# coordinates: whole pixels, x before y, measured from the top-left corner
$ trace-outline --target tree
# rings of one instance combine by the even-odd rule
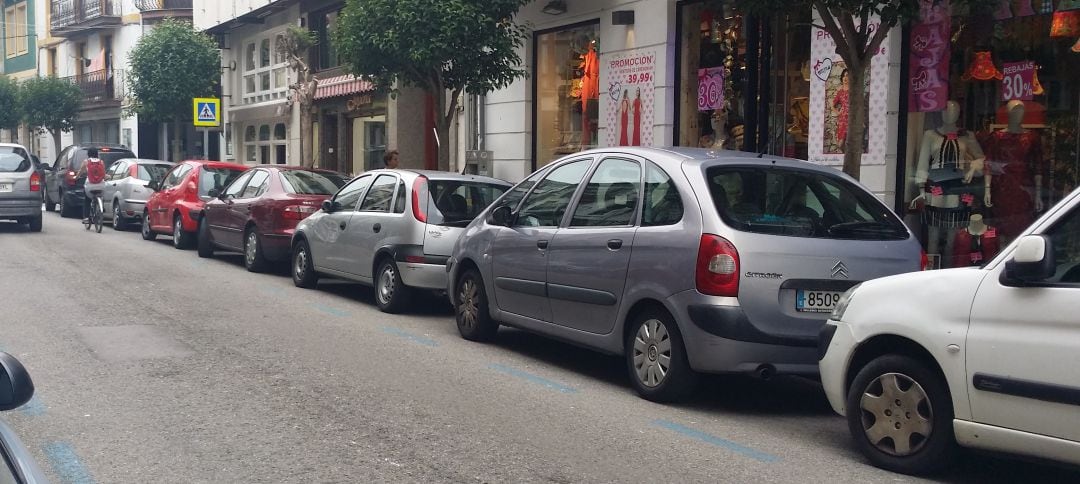
[[[21,106],[19,97],[20,85],[14,80],[0,74],[0,129],[9,129],[13,134],[17,132],[17,128],[22,119]]]
[[[181,123],[192,113],[192,98],[211,96],[221,76],[220,55],[215,42],[212,38],[193,29],[189,22],[169,19],[159,24],[140,38],[130,55],[130,82],[131,96],[127,110],[149,121],[173,122],[172,159],[177,162],[181,156]]]
[[[348,0],[332,36],[334,46],[347,69],[354,74],[373,80],[377,86],[387,89],[397,86],[420,87],[433,97],[434,116],[439,147],[438,160],[439,169],[448,171],[450,158],[449,129],[458,108],[459,99],[463,92],[477,95],[505,87],[526,75],[518,51],[524,44],[529,29],[515,22],[516,12],[530,0],[449,0],[433,2],[429,0]]]
[[[863,135],[866,128],[866,105],[864,101],[866,82],[873,56],[879,52],[888,34],[893,28],[918,18],[921,6],[936,4],[944,0],[737,0],[738,7],[750,15],[768,16],[787,11],[811,9],[819,15],[822,25],[814,26],[826,31],[836,43],[836,52],[845,63],[848,75],[848,128],[844,145],[844,158],[843,171],[856,179],[860,177],[861,160],[863,153]],[[996,6],[1001,0],[952,0],[953,5],[967,6],[973,9]]]
[[[289,66],[296,74],[296,81],[288,87],[293,92],[289,103],[298,105],[300,113],[300,150],[301,164],[306,167],[312,167],[314,163],[313,148],[313,105],[314,95],[318,85],[318,79],[314,77],[311,67],[306,60],[312,47],[317,43],[317,39],[313,31],[291,25],[287,30],[284,36],[279,37],[277,48],[287,56]]]
[[[82,89],[67,80],[51,77],[35,77],[23,81],[19,91],[23,122],[37,133],[51,133],[57,155],[61,149],[61,133],[73,131],[83,99]]]

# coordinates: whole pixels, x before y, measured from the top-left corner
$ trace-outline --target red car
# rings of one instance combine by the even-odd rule
[[[217,197],[206,203],[198,229],[198,253],[200,257],[211,257],[215,249],[242,252],[246,269],[254,272],[263,271],[268,263],[289,259],[290,243],[296,225],[303,219],[320,209],[322,202],[337,192],[347,181],[347,177],[337,172],[276,165],[265,165],[252,168],[237,178]]]
[[[198,221],[206,201],[210,200],[227,185],[243,173],[248,167],[238,164],[226,162],[199,160],[188,160],[177,164],[159,180],[152,181],[147,187],[156,192],[148,199],[142,217],[142,237],[146,240],[154,240],[157,234],[173,234],[173,245],[179,249],[186,249],[192,245],[198,226]]]

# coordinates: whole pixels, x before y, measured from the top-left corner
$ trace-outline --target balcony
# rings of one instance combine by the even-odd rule
[[[90,105],[103,107],[113,104],[119,106],[126,96],[125,85],[126,72],[122,70],[100,70],[63,78],[80,88],[83,94],[84,109]]]
[[[64,37],[99,29],[119,27],[121,23],[120,0],[50,0],[51,19],[50,23],[52,34],[59,37]]]
[[[134,5],[141,13],[144,21],[151,21],[174,17],[192,17],[193,0],[134,0]]]

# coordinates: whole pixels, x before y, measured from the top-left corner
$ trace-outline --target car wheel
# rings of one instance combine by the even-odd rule
[[[54,212],[56,209],[56,203],[52,201],[51,197],[48,194],[47,188],[44,184],[42,187],[43,195],[45,203],[45,210],[48,212]]]
[[[200,258],[209,258],[214,256],[214,247],[210,237],[208,223],[205,218],[200,218],[197,235],[197,253]]]
[[[70,204],[67,202],[67,198],[64,192],[62,190],[60,193],[60,207],[59,211],[62,218],[71,218],[75,216],[74,211],[70,208]]]
[[[112,225],[115,231],[122,231],[126,229],[126,222],[123,218],[120,207],[120,204],[118,200],[114,200],[113,205],[113,216]]]
[[[647,310],[633,319],[625,344],[626,362],[631,381],[635,389],[643,398],[657,402],[673,402],[683,400],[696,390],[699,375],[690,367],[680,332],[672,317],[666,311],[656,310]]]
[[[262,251],[257,231],[254,227],[250,227],[245,234],[244,251],[244,258],[245,268],[250,272],[263,272],[266,268],[267,262]]]
[[[177,214],[174,216],[173,227],[173,244],[176,249],[184,250],[191,247],[192,238],[192,234],[183,230],[181,214]]]
[[[156,234],[151,228],[150,220],[148,211],[144,211],[142,219],[141,234],[143,239],[148,241],[152,241],[156,239]]]
[[[29,219],[27,221],[30,232],[42,232],[42,215],[37,216]]]
[[[940,470],[952,460],[957,448],[953,433],[953,411],[951,398],[943,378],[924,364],[909,357],[898,355],[885,355],[873,360],[861,369],[852,382],[847,398],[847,415],[848,425],[859,449],[874,465],[891,471],[908,474],[923,474]]]
[[[375,280],[375,297],[377,305],[382,312],[393,313],[400,313],[410,296],[410,289],[402,282],[398,268],[392,259],[384,258],[378,267]]]
[[[469,269],[458,279],[455,289],[454,305],[457,327],[461,336],[465,339],[472,341],[491,341],[497,333],[500,324],[491,318],[485,288],[482,277],[476,269]]]
[[[317,285],[318,279],[318,275],[314,268],[309,245],[306,241],[302,240],[295,245],[292,256],[292,277],[295,286],[303,288],[313,288]]]

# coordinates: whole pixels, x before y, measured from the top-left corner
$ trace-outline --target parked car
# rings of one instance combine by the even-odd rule
[[[378,308],[387,312],[399,312],[409,301],[412,289],[444,290],[446,286],[446,262],[454,243],[474,217],[509,188],[509,183],[492,178],[444,172],[400,170],[377,170],[360,175],[323,203],[322,209],[297,225],[292,244],[292,277],[298,287],[314,288],[320,275],[339,277],[374,286]]]
[[[193,244],[204,203],[212,199],[211,194],[221,190],[247,169],[244,165],[226,162],[199,160],[188,160],[174,165],[162,179],[151,181],[146,187],[155,192],[148,198],[142,213],[142,236],[144,240],[154,240],[158,233],[172,233],[174,247],[181,249],[188,249]]]
[[[449,261],[449,291],[456,310],[458,330],[466,340],[492,339],[501,323],[624,356],[633,386],[644,398],[657,401],[679,400],[694,389],[698,373],[817,374],[816,336],[841,293],[861,281],[923,268],[920,244],[901,221],[873,195],[849,177],[833,169],[795,160],[702,149],[616,148],[579,153],[556,161],[523,180],[466,228]]]
[[[153,193],[147,186],[151,181],[162,179],[174,163],[159,160],[128,158],[117,161],[108,169],[103,194],[105,218],[112,221],[114,230],[123,230],[133,221],[140,222],[146,201]]]
[[[46,483],[47,479],[30,452],[22,443],[13,430],[0,418],[0,464],[0,482],[6,482],[33,484]],[[34,386],[29,374],[20,362],[8,353],[0,352],[0,411],[13,410],[28,402],[33,396]]]
[[[821,380],[833,409],[845,417],[858,447],[874,465],[901,473],[928,473],[949,465],[958,445],[1080,464],[1080,374],[1075,370],[1080,360],[1080,224],[1080,193],[1079,189],[1053,207],[1001,253],[980,268],[951,269],[872,280],[847,290],[821,334]]]
[[[47,171],[45,180],[46,192],[45,207],[47,211],[54,211],[59,203],[61,217],[76,217],[81,216],[81,209],[85,195],[83,188],[85,181],[85,175],[79,173],[88,156],[87,149],[95,147],[98,151],[98,158],[104,162],[107,170],[117,160],[128,158],[135,158],[135,154],[127,148],[121,145],[98,143],[86,143],[68,146],[60,152],[51,168]]]
[[[245,267],[250,271],[256,272],[264,270],[269,262],[287,260],[290,255],[292,235],[298,223],[320,209],[322,203],[346,184],[345,176],[337,172],[276,165],[267,165],[250,169],[235,180],[217,196],[206,203],[199,223],[197,244],[199,257],[211,257],[217,248],[244,253]]]
[[[9,143],[0,143],[0,220],[13,220],[20,224],[27,224],[32,232],[38,232],[42,230],[41,195],[41,174],[34,167],[30,156],[26,149],[21,145]]]

